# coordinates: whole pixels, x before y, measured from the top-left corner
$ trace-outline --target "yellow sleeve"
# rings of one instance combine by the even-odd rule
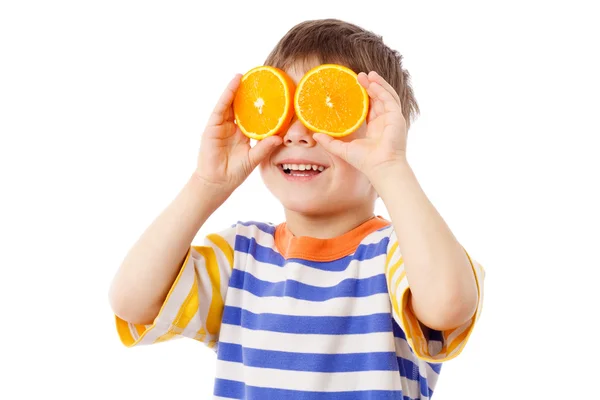
[[[454,358],[460,354],[467,342],[476,322],[479,318],[481,312],[483,300],[483,284],[485,273],[483,268],[467,254],[475,276],[478,290],[478,298],[477,309],[471,320],[454,329],[440,332],[434,331],[434,335],[426,335],[410,306],[410,291],[404,268],[404,261],[399,249],[395,233],[392,233],[388,247],[386,266],[386,276],[388,284],[388,290],[391,300],[394,319],[403,331],[410,348],[414,351],[416,356],[428,362],[440,363]]]
[[[207,236],[203,246],[191,246],[179,273],[168,294],[157,316],[152,325],[141,325],[130,323],[115,315],[117,332],[122,343],[129,347],[163,342],[175,338],[186,337],[194,339],[204,343],[211,348],[216,348],[220,329],[225,297],[233,264],[235,229],[233,228],[220,234],[212,234]]]

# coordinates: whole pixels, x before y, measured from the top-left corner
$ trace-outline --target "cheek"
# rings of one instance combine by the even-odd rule
[[[269,180],[269,176],[268,163],[264,161],[263,161],[258,167],[260,175],[264,183],[268,186]]]
[[[269,164],[269,163],[268,159],[264,159],[259,165],[259,169],[261,174],[263,174]]]
[[[342,160],[337,160],[336,167],[336,175],[335,180],[337,183],[339,190],[346,193],[362,193],[366,190],[368,190],[371,185],[367,177],[349,164]]]
[[[273,167],[270,163],[266,162],[262,162],[258,167],[262,181],[265,186],[271,193],[275,194],[278,190],[278,185],[276,184],[278,177],[275,175],[281,173],[277,169]]]

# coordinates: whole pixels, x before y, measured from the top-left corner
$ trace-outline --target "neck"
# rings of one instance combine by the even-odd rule
[[[357,227],[368,220],[374,217],[374,204],[368,204],[330,214],[314,214],[309,215],[285,209],[286,223],[287,227],[294,236],[305,236],[322,239],[328,239],[337,237],[342,235]]]

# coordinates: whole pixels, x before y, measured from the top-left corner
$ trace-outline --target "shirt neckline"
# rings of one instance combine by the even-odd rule
[[[390,225],[390,222],[379,216],[375,216],[360,225],[340,236],[333,238],[323,239],[305,236],[294,236],[288,228],[286,223],[284,222],[276,226],[274,238],[276,247],[285,259],[294,258],[298,258],[313,261],[324,262],[337,260],[353,253],[363,239],[371,233]]]

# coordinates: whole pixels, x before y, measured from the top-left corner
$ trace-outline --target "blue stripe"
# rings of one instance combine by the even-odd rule
[[[442,366],[442,363],[434,363],[428,362],[427,364],[430,366],[435,373],[440,374]]]
[[[255,226],[260,230],[268,234],[273,235],[274,235],[276,228],[277,227],[272,224],[264,223],[263,222],[251,221],[238,221],[238,224],[245,226]]]
[[[344,297],[368,297],[376,294],[387,293],[387,284],[385,275],[383,273],[369,278],[359,279],[345,279],[336,285],[328,287],[315,286],[306,284],[293,280],[289,280],[278,282],[271,282],[260,280],[250,273],[236,269],[233,269],[231,275],[229,285],[235,288],[244,290],[253,294],[259,297],[290,297],[298,299],[313,301],[323,301],[335,298]]]
[[[222,319],[222,323],[239,326],[249,329],[296,334],[325,334],[330,335],[361,334],[377,332],[392,332],[391,320],[389,313],[381,313],[362,316],[295,316],[265,313],[255,314],[237,307],[225,306]]]
[[[353,254],[344,257],[337,260],[326,262],[319,262],[296,258],[289,259],[300,264],[322,270],[336,272],[345,271],[350,263],[353,261],[363,261],[372,259],[387,253],[387,245],[390,239],[384,236],[379,242],[366,245],[362,243],[358,246]]]
[[[382,255],[386,254],[389,238],[385,237],[378,242],[366,245],[362,244],[358,246],[354,254],[333,261],[323,262],[319,262],[295,258],[289,259],[306,266],[327,271],[338,272],[346,270],[350,262],[354,260],[359,261],[369,260]],[[239,252],[250,254],[258,261],[279,266],[284,266],[285,260],[282,255],[271,248],[259,245],[254,238],[248,238],[241,235],[237,235],[235,241],[235,250]]]
[[[433,392],[428,386],[427,379],[420,374],[417,364],[401,357],[396,357],[394,352],[382,352],[339,354],[318,354],[260,350],[258,349],[244,348],[240,345],[220,342],[218,359],[224,361],[242,363],[247,366],[261,368],[271,368],[280,370],[318,372],[323,373],[399,370],[401,376],[410,380],[419,381],[420,393],[424,396],[431,397]]]
[[[246,253],[251,255],[258,261],[271,264],[278,266],[283,266],[285,262],[283,256],[271,248],[259,245],[254,238],[250,238],[240,235],[236,235],[235,243],[234,247],[235,251]]]
[[[401,357],[397,357],[397,367],[399,370],[401,376],[411,380],[419,380],[420,375],[419,372],[419,368],[417,364],[408,359]]]
[[[427,378],[420,374],[418,365],[412,361],[408,359],[401,357],[397,357],[397,362],[398,368],[402,377],[415,381],[419,381],[420,393],[424,396],[431,397],[433,391],[428,387],[428,383]]]
[[[301,353],[245,348],[238,344],[219,342],[218,360],[241,363],[247,366],[261,368],[269,368],[281,370],[330,373],[341,372],[374,371],[398,371],[398,364],[395,352],[377,352],[333,354],[309,353]]]
[[[389,237],[384,237],[378,242],[365,245],[366,244],[360,244],[357,248],[354,254],[354,259],[361,261],[367,260],[386,254],[389,241]]]
[[[401,328],[396,322],[394,319],[393,324],[393,329],[394,337],[399,338],[406,340],[406,337],[404,332]]]
[[[329,400],[333,399],[338,400],[416,400],[403,395],[401,391],[387,391],[379,390],[357,391],[335,392],[325,392],[305,391],[277,389],[249,386],[241,382],[216,378],[215,382],[214,395],[233,399],[262,400]]]
[[[394,337],[399,338],[406,340],[406,337],[400,326],[395,322],[397,321],[393,321],[393,329]],[[436,363],[428,362],[429,366],[438,374],[440,373],[442,367],[442,363]],[[414,354],[413,350],[412,350],[409,345],[409,348],[413,354]],[[439,332],[437,331],[433,331],[433,330],[429,332]],[[440,332],[440,336],[441,338],[441,334]]]

